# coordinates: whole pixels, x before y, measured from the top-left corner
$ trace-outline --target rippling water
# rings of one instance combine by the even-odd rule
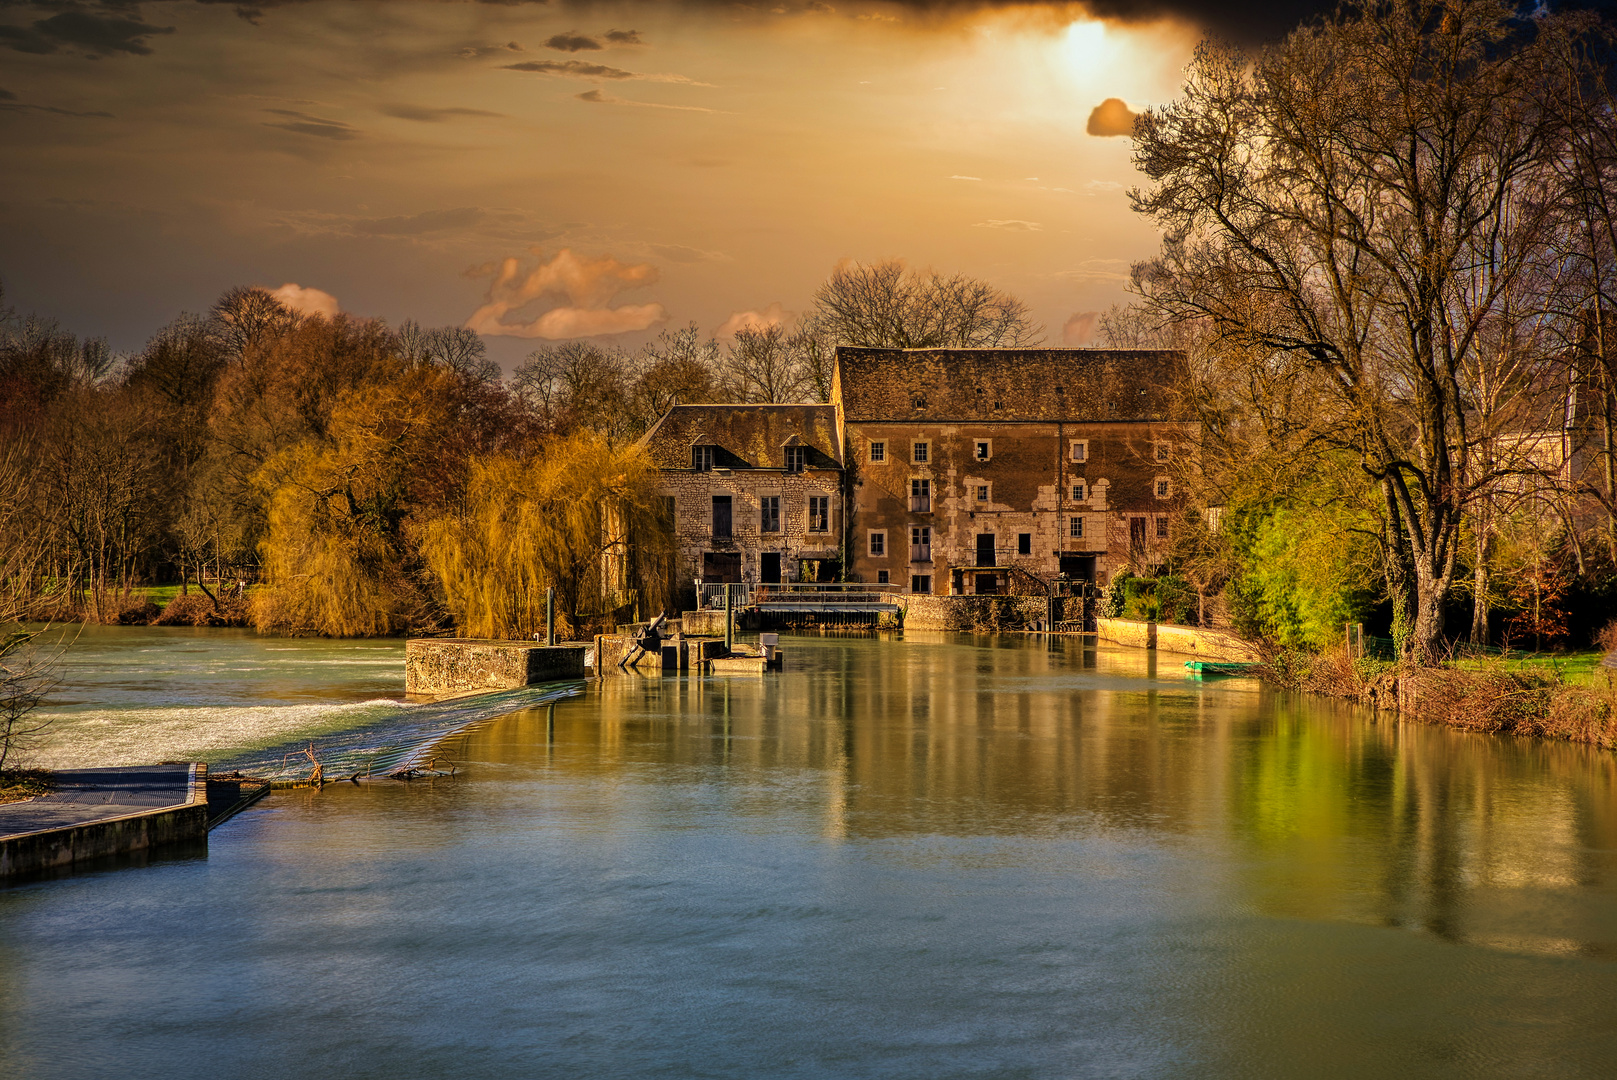
[[[1146,654],[1022,638],[911,637],[905,641],[787,638],[788,672],[768,678],[616,680],[549,707],[516,711],[454,739],[442,751],[461,765],[454,777],[279,793],[211,835],[209,854],[0,890],[0,1077],[310,1075],[385,1077],[1612,1077],[1617,1059],[1617,755],[1394,723],[1326,702],[1273,695],[1246,681],[1195,683]],[[313,652],[282,705],[371,701],[379,690],[354,668],[321,683]],[[247,668],[272,655],[263,641],[204,636],[194,640]]]

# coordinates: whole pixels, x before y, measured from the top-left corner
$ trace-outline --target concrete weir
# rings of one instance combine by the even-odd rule
[[[205,764],[173,764],[156,766],[58,771],[55,792],[26,802],[0,805],[0,879],[64,870],[93,860],[138,852],[187,841],[205,844],[210,818]]]
[[[587,657],[594,650],[591,643],[572,643],[550,646],[535,642],[461,638],[419,638],[406,642],[406,694],[435,696],[509,689],[559,680],[585,678]]]

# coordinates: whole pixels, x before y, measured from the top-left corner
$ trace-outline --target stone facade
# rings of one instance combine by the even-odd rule
[[[842,468],[834,407],[827,405],[676,405],[641,440],[662,473],[662,495],[673,502],[679,583],[769,582],[834,579],[844,524]]]
[[[1163,561],[1182,502],[1173,482],[1183,456],[1195,451],[1196,425],[1176,413],[1174,390],[1185,381],[1184,357],[1178,352],[1059,349],[842,349],[837,351],[830,405],[676,405],[642,440],[662,473],[664,496],[672,500],[681,582],[836,580],[891,584],[911,593],[962,595],[1044,592],[1044,584],[1060,575],[1100,582],[1122,567],[1141,569]]]
[[[1174,352],[1056,349],[890,350],[839,348],[833,390],[843,440],[849,498],[848,577],[858,581],[894,581],[914,592],[958,594],[1017,591],[1059,575],[1105,582],[1118,568],[1151,566],[1163,561],[1182,502],[1173,482],[1181,457],[1194,449],[1196,427],[1175,415],[1172,391],[1184,378],[1183,355]]]

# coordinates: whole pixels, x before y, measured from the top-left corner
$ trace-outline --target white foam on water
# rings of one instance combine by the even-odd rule
[[[138,709],[51,710],[51,727],[37,749],[27,754],[27,762],[36,766],[56,769],[131,765],[170,760],[213,760],[270,746],[374,725],[422,707],[390,699],[374,699],[361,702],[213,707],[192,706]]]

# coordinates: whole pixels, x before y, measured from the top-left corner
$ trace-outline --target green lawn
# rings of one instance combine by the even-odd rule
[[[1600,668],[1600,662],[1605,654],[1599,650],[1569,653],[1543,654],[1506,654],[1481,658],[1456,659],[1449,665],[1460,670],[1483,670],[1498,667],[1513,671],[1537,669],[1557,674],[1565,683],[1604,686],[1607,680],[1608,670]]]

